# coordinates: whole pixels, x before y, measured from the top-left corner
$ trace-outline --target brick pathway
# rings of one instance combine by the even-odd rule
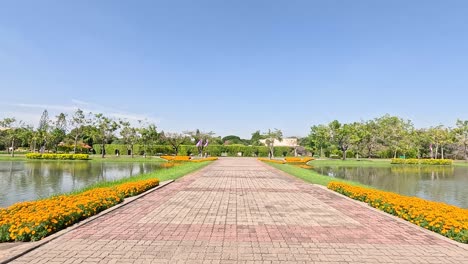
[[[285,175],[253,159],[241,158],[223,158],[195,174],[182,179],[81,227],[17,259],[13,263],[468,263],[468,250],[414,227],[372,210],[365,206],[318,187]]]

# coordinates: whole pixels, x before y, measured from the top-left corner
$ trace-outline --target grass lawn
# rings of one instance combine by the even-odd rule
[[[15,154],[14,158],[13,156],[12,158],[10,154],[0,154],[0,161],[22,161],[27,160],[25,156],[25,154]]]
[[[457,160],[458,161],[454,161],[453,165],[458,166],[468,166],[468,162],[467,161],[463,161]]]
[[[119,179],[114,181],[100,182],[82,189],[71,192],[75,194],[79,193],[96,188],[105,187],[110,187],[118,185],[123,183],[134,182],[142,180],[154,179],[157,178],[161,182],[169,180],[175,180],[179,178],[204,167],[212,162],[184,162],[177,166],[172,167],[167,169],[162,169],[151,172],[146,174],[142,174],[137,176]]]
[[[300,168],[296,166],[288,164],[280,164],[270,163],[264,162],[267,164],[278,169],[303,180],[310,183],[326,186],[329,182],[333,181],[347,183],[356,186],[366,187],[369,188],[374,188],[357,182],[349,181],[322,175],[312,170]]]

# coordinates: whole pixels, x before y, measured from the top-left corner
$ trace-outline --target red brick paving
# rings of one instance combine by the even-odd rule
[[[186,177],[81,227],[17,259],[13,263],[468,263],[468,249],[453,244],[440,237],[428,234],[415,227],[374,211],[358,203],[324,189],[287,176],[253,159],[241,158],[223,158],[198,173]]]

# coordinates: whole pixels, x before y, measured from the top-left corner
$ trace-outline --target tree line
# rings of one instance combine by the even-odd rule
[[[43,110],[38,126],[34,127],[12,117],[7,117],[0,121],[0,150],[5,150],[13,156],[18,148],[24,151],[39,152],[69,152],[78,153],[87,152],[98,144],[103,158],[106,154],[106,144],[122,144],[126,146],[129,154],[133,157],[135,144],[143,146],[143,156],[147,155],[149,149],[156,145],[170,145],[176,155],[181,145],[195,145],[201,155],[208,145],[247,145],[260,146],[260,139],[267,139],[267,143],[272,142],[272,135],[263,134],[258,131],[254,132],[251,139],[242,139],[234,134],[222,138],[213,132],[204,132],[197,129],[193,131],[185,131],[181,133],[158,131],[156,125],[141,120],[135,125],[127,120],[110,118],[101,113],[86,113],[78,108],[71,116],[61,113],[54,118],[50,118],[47,110]],[[278,132],[274,136],[278,139]]]
[[[223,137],[217,136],[212,132],[203,132],[198,129],[179,133],[158,131],[156,125],[140,120],[137,124],[133,124],[127,120],[110,118],[101,113],[84,113],[81,109],[77,109],[71,116],[62,113],[50,119],[47,109],[42,113],[38,126],[34,127],[12,117],[7,117],[0,121],[0,150],[7,150],[13,157],[15,151],[19,148],[33,152],[87,152],[96,145],[100,146],[102,158],[106,155],[105,148],[107,144],[123,144],[133,158],[135,145],[143,146],[142,154],[146,156],[152,147],[158,145],[169,145],[177,154],[182,145],[195,145],[200,155],[208,145],[227,145],[266,146],[269,150],[269,156],[273,157],[275,139],[281,140],[283,135],[281,130],[275,129],[262,133],[258,130],[251,134],[251,139],[243,139],[235,135],[230,135]],[[371,120],[348,123],[342,123],[336,119],[328,124],[313,125],[308,136],[298,139],[299,145],[315,156],[347,159],[347,157],[386,158],[392,158],[402,156],[414,158],[447,158],[468,160],[468,120],[457,120],[453,127],[446,127],[442,125],[426,128],[415,128],[411,121],[395,116],[385,115]]]
[[[316,154],[321,157],[333,157],[339,155],[343,160],[350,156],[354,157],[383,158],[396,158],[401,156],[415,158],[442,158],[463,159],[468,160],[468,120],[462,120],[458,119],[453,127],[447,127],[442,125],[426,128],[415,128],[411,121],[396,116],[387,115],[370,120],[350,123],[342,123],[337,120],[332,121],[328,124],[313,125],[308,137],[303,140],[302,144],[311,147]]]

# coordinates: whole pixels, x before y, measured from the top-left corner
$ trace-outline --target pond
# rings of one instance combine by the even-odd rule
[[[161,162],[134,163],[135,162],[100,162],[78,161],[0,161],[0,207],[6,207],[20,201],[35,200],[48,197],[55,194],[68,192],[86,187],[100,181],[106,181],[135,176],[141,174],[150,172],[161,168]]]
[[[468,167],[448,166],[415,166],[393,165],[389,167],[352,167],[330,166],[316,166],[312,169],[323,175],[359,182],[379,189],[393,192],[409,196],[416,196],[424,199],[443,202],[464,208],[468,208]]]

